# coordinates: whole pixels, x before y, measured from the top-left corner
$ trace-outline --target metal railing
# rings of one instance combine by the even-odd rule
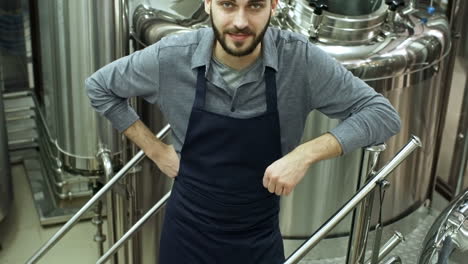
[[[409,142],[383,167],[379,171],[372,179],[361,188],[361,190],[357,193],[339,210],[307,240],[295,251],[290,255],[284,264],[290,264],[297,263],[316,245],[342,220],[370,193],[378,186],[379,182],[386,178],[391,172],[417,148],[422,146],[420,139],[413,135]]]
[[[116,253],[119,248],[124,245],[124,243],[134,235],[151,217],[159,211],[166,202],[170,196],[171,192],[170,191],[160,199],[151,209],[147,211],[143,217],[138,220],[136,224],[131,227],[104,255],[95,263],[98,264],[105,263],[112,255]]]
[[[294,252],[286,260],[285,264],[290,264],[297,263],[316,245],[342,220],[363,200],[379,185],[379,182],[383,180],[402,162],[417,148],[422,146],[420,139],[413,135],[409,142],[395,155],[393,159],[378,171],[375,176],[364,185],[351,199]],[[141,151],[134,157],[94,196],[49,240],[27,261],[28,264],[35,263],[63,237],[87,210],[91,208],[102,196],[129,171],[145,157],[144,151]],[[166,202],[170,196],[171,192],[169,192],[159,201],[110,248],[96,263],[105,263],[128,240],[155,214],[159,211]],[[170,131],[170,126],[166,125],[156,136],[161,139]],[[383,251],[388,254],[395,245],[396,239],[390,242],[391,246],[383,246],[388,249],[381,251],[380,257],[384,257]]]
[[[36,263],[39,259],[57,243],[78,221],[83,215],[87,211],[99,200],[122,178],[137,164],[145,157],[144,151],[140,151],[105,185],[83,206],[77,213],[58,230],[56,234],[55,234],[25,263],[29,264]],[[157,138],[162,139],[167,135],[170,129],[170,125],[166,125],[156,136]]]
[[[353,213],[353,217],[352,222],[349,241],[348,250],[346,257],[346,264],[363,264],[365,260],[365,252],[367,244],[368,236],[371,223],[372,207],[374,200],[374,194],[372,191],[364,200],[360,205]],[[384,144],[379,145],[366,148],[364,154],[362,170],[356,191],[357,192],[363,185],[366,182],[370,179],[375,176],[377,164],[381,153],[386,150],[386,145]]]
[[[297,263],[301,259],[321,240],[350,212],[378,186],[379,182],[384,179],[404,160],[418,147],[421,147],[421,143],[418,137],[413,136],[409,142],[396,154],[394,158],[377,173],[365,186],[341,209],[306,242],[302,245],[286,260],[285,264]],[[123,246],[125,242],[129,239],[156,213],[160,210],[170,196],[170,192],[169,192],[156,204],[133,226],[126,232],[124,236],[120,239],[95,263],[98,264],[104,264],[112,255],[116,253],[119,248]],[[389,241],[380,251],[379,256],[379,260],[386,256],[401,240],[401,235],[397,234],[389,240]],[[370,171],[373,171],[376,161],[371,162]],[[383,151],[383,147],[381,146],[377,152]]]

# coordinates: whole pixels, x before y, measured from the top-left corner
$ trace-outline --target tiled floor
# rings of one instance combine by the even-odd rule
[[[14,199],[12,207],[8,215],[0,224],[0,243],[2,246],[0,253],[0,264],[20,264],[25,262],[30,257],[58,230],[60,226],[56,226],[44,228],[40,225],[36,210],[34,206],[28,181],[27,182],[25,171],[23,165],[16,165],[12,167],[12,172],[14,192]],[[38,263],[55,264],[61,264],[63,263],[72,264],[95,263],[98,257],[97,246],[93,239],[95,228],[90,221],[84,221],[79,223],[52,248]]]

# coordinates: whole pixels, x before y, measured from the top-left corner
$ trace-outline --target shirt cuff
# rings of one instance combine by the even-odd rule
[[[132,125],[135,121],[139,120],[139,117],[133,108],[129,105],[127,101],[122,101],[122,102],[113,106],[106,111],[104,115],[119,132],[122,132]]]
[[[342,155],[349,153],[367,144],[367,140],[361,136],[363,133],[362,129],[357,128],[346,122],[343,122],[328,132],[333,135],[337,140],[340,144],[342,148]]]

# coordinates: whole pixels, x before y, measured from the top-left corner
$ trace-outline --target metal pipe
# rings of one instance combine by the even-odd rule
[[[347,259],[346,264],[364,263],[365,259],[365,251],[367,243],[372,211],[372,207],[374,199],[373,191],[371,192],[360,205],[356,210],[353,216],[353,224],[350,239],[350,244],[348,248]],[[361,186],[375,175],[375,169],[381,152],[385,151],[386,147],[387,146],[383,144],[366,148],[365,157],[363,162],[364,164],[364,172],[359,183],[358,188],[361,188]]]
[[[58,192],[54,187],[53,190],[53,191],[56,197],[62,200],[70,200],[76,198],[88,197],[92,195],[94,195],[93,194],[92,190],[79,192],[74,192],[70,191],[66,193],[62,193]]]
[[[397,246],[403,241],[404,241],[404,237],[401,233],[397,232],[395,232],[395,234],[380,248],[378,256],[378,259],[379,263],[383,259]],[[369,259],[366,263],[366,264],[370,264],[371,262]]]
[[[420,139],[413,135],[408,143],[395,155],[393,159],[384,166],[371,181],[370,181],[357,193],[323,225],[306,241],[286,260],[285,264],[297,263],[317,244],[343,219],[371,192],[378,186],[378,182],[382,180],[386,177],[403,161],[417,148],[422,146]]]
[[[132,158],[107,184],[103,186],[99,192],[95,195],[66,223],[29,259],[28,259],[26,263],[29,264],[35,263],[49,250],[72,228],[74,224],[76,224],[82,215],[88,210],[107,192],[129,171],[145,157],[144,151],[140,151],[137,155]],[[170,125],[166,125],[156,136],[157,138],[161,139],[166,136],[170,129]]]
[[[450,173],[451,177],[455,177],[455,196],[457,196],[463,191],[464,187],[464,178],[466,170],[468,159],[468,139],[467,141],[468,133],[468,77],[467,77],[463,100],[462,107],[460,114],[459,122],[453,154],[453,159],[451,165],[451,169]]]
[[[114,35],[115,39],[115,55],[114,53],[115,58],[119,58],[125,56],[129,54],[129,39],[130,35],[129,33],[128,10],[128,0],[114,0],[114,12],[115,31]]]
[[[141,214],[139,208],[138,198],[136,194],[138,188],[137,179],[142,176],[140,165],[133,168],[125,180],[125,184],[127,188],[126,192],[127,194],[127,215],[128,223],[125,228],[120,234],[115,241],[117,241],[120,237],[124,235],[131,225],[137,222]],[[141,239],[138,237],[129,240],[125,247],[125,251],[128,253],[129,259],[127,264],[137,264],[142,263],[141,248]],[[122,144],[127,147],[123,148],[129,151],[124,151],[122,158],[125,163],[139,151],[135,144],[131,144],[131,141],[126,137]],[[128,101],[132,107],[138,111],[141,111],[141,107],[137,99],[138,98],[132,98]]]
[[[112,255],[116,253],[119,248],[139,230],[155,213],[157,213],[166,202],[170,196],[171,192],[170,190],[166,195],[161,198],[143,217],[139,219],[137,223],[130,228],[119,241],[118,241],[96,262],[96,264],[101,264],[106,262]]]
[[[38,123],[38,126],[45,131],[46,135],[47,141],[49,144],[53,144],[54,147],[55,145],[54,140],[53,140],[48,126],[45,118],[42,112],[39,107],[40,105],[38,100],[35,94],[31,94],[31,98],[33,99],[35,107],[34,107],[36,115],[39,117],[40,126]]]
[[[104,171],[105,182],[109,182],[114,176],[114,171],[109,153],[108,151],[101,149],[97,156],[101,158],[102,164]],[[108,233],[109,241],[112,241],[112,237],[113,233],[109,231],[112,226],[113,217],[112,212],[110,212],[109,208],[112,208],[113,205],[112,200],[109,199],[109,194],[112,194],[112,191],[111,191],[107,193],[107,208],[106,206],[107,212],[107,219]],[[104,250],[101,250],[99,256],[101,256],[104,254]],[[99,246],[103,247],[104,240],[103,240],[101,245]]]
[[[117,241],[118,237],[117,232],[118,226],[117,224],[119,219],[118,216],[123,212],[117,212],[116,207],[118,207],[116,194],[114,192],[115,189],[106,193],[107,207],[106,205],[107,217],[107,228],[108,244],[111,245]],[[114,177],[114,173],[112,165],[110,159],[104,158],[105,156],[109,157],[108,155],[108,151],[102,150],[96,155],[102,157],[102,162],[104,170],[104,182],[110,182],[113,177]],[[116,264],[119,263],[117,255],[111,262]],[[99,257],[103,255],[104,251],[99,255]]]
[[[400,257],[399,256],[395,256],[391,258],[385,262],[383,263],[386,264],[402,264],[402,261]]]
[[[96,226],[96,233],[94,237],[94,241],[98,244],[98,256],[102,256],[104,252],[104,241],[106,240],[106,236],[104,235],[102,230],[104,229],[102,227],[103,223],[102,214],[102,210],[103,204],[101,199],[96,205],[94,210],[95,214],[92,219],[92,223]]]

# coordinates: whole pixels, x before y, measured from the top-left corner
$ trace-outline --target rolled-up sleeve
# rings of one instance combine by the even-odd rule
[[[338,126],[328,132],[335,136],[341,145],[344,154],[352,151],[358,148],[382,143],[392,136],[399,132],[401,125],[400,117],[397,112],[387,99],[373,89],[360,79],[356,77],[335,60],[315,46],[309,44],[307,61],[315,69],[313,76],[311,76],[309,85],[313,86],[315,92],[311,94],[312,106],[329,117],[342,120]]]
[[[159,65],[158,61],[159,51],[158,44],[154,44],[144,49],[131,54],[131,55],[121,58],[103,67],[89,77],[85,81],[85,85],[91,105],[96,111],[107,118],[118,131],[122,132],[140,118],[128,102],[128,98],[139,96],[146,98],[158,98],[159,82]]]

